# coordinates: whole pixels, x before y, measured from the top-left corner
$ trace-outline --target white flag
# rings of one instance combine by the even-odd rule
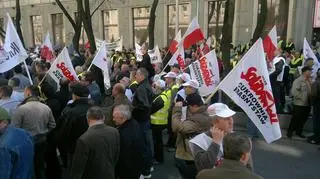
[[[272,91],[268,72],[266,63],[262,63],[265,61],[265,56],[262,42],[261,37],[251,48],[245,55],[237,65],[224,79],[218,87],[225,92],[236,104],[244,110],[244,111],[257,127],[260,131],[264,137],[267,143],[269,143],[281,138],[281,132],[278,118],[275,106],[275,102]]]
[[[313,60],[313,64],[314,62],[312,69],[313,69],[312,71],[312,76],[314,81],[317,76],[317,70],[319,69],[320,65],[318,60],[314,53],[310,47],[305,37],[304,39],[304,45],[303,50],[304,60],[309,59],[307,58],[312,58]]]
[[[136,57],[137,61],[140,62],[143,60],[143,55],[141,51],[142,48],[139,44],[135,43],[135,47]]]
[[[169,67],[170,66],[174,66],[172,65],[177,64],[180,66],[180,69],[185,69],[185,61],[184,52],[184,48],[182,44],[181,43],[178,47],[178,50],[176,51],[168,62]]]
[[[71,61],[67,48],[65,47],[58,56],[52,64],[49,70],[48,71],[48,76],[49,74],[58,85],[59,85],[61,79],[64,78],[69,79],[67,80],[72,81],[79,80],[73,67]]]
[[[50,36],[49,32],[48,32],[42,45],[40,50],[40,54],[41,58],[45,59],[47,61],[52,62],[54,58],[54,52],[52,44],[50,40]]]
[[[106,89],[109,89],[111,87],[110,82],[110,77],[109,75],[111,64],[110,65],[111,62],[108,57],[107,54],[107,48],[105,42],[103,42],[98,52],[92,62],[92,64],[93,64],[102,70],[104,78],[104,84]]]
[[[7,71],[13,68],[17,65],[24,61],[28,56],[17,33],[14,25],[9,14],[7,13],[8,22],[7,24],[5,41],[3,49],[0,49],[0,73],[6,72]]]
[[[198,60],[194,62],[189,66],[191,77],[192,79],[196,79],[199,83],[200,87],[199,92],[201,96],[206,96],[212,93],[212,91],[216,88],[220,81],[219,70],[219,68],[216,55],[215,50],[212,50],[204,56]]]
[[[158,45],[156,45],[153,50],[148,50],[148,53],[150,57],[151,61],[152,64],[161,63],[162,63],[162,61],[160,51]]]

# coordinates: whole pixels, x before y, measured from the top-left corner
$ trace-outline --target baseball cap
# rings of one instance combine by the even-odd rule
[[[192,80],[191,79],[190,75],[187,73],[183,73],[179,75],[178,74],[177,78],[180,79],[185,82]]]
[[[207,110],[207,111],[209,115],[209,116],[213,117],[214,116],[218,116],[224,118],[230,117],[236,114],[236,112],[230,109],[226,104],[220,103],[215,103],[211,105],[210,105]]]
[[[200,95],[195,93],[188,95],[186,98],[187,105],[196,105],[200,106],[203,105],[203,101]]]
[[[0,108],[0,121],[5,120],[10,120],[10,118],[9,114],[4,108]]]
[[[194,80],[190,80],[186,82],[181,85],[185,87],[188,86],[189,86],[193,88],[198,89],[199,87],[199,85],[198,81]]]
[[[155,80],[154,85],[155,85],[161,88],[165,88],[166,84],[164,83],[166,82],[160,79],[156,81]]]
[[[174,72],[170,72],[168,73],[163,77],[166,78],[176,78],[177,76],[178,75]]]

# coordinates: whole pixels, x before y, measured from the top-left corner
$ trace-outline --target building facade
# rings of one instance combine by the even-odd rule
[[[151,0],[106,0],[103,4],[94,14],[92,18],[94,33],[96,38],[108,41],[112,41],[122,36],[125,48],[133,47],[134,42],[142,43],[148,41],[148,37],[147,28],[149,20],[150,7],[153,1]],[[45,35],[49,32],[52,38],[54,44],[70,44],[74,33],[70,23],[54,0],[20,0],[22,17],[21,22],[22,29],[25,42],[28,47],[41,44]],[[303,0],[268,0],[268,12],[267,21],[264,32],[265,35],[274,25],[277,25],[278,34],[283,39],[288,39],[292,38],[300,49],[304,37],[311,41],[313,34],[313,15],[315,11],[315,0],[301,1]],[[193,17],[198,16],[200,26],[207,37],[211,36],[215,39],[221,38],[225,7],[225,1],[221,0],[179,0],[179,29],[184,33]],[[235,44],[248,42],[251,38],[254,32],[257,22],[257,18],[260,8],[257,0],[235,0],[235,7],[233,33],[233,41]],[[175,35],[175,25],[177,12],[175,4],[176,0],[160,0],[156,12],[155,35],[155,43],[162,47],[168,45]],[[0,26],[5,26],[5,12],[9,12],[14,21],[15,13],[15,0],[0,0]],[[74,0],[61,0],[62,3],[73,18],[77,17],[77,7]],[[90,4],[92,11],[100,4],[101,0],[90,0]],[[84,43],[87,37],[83,31],[80,43]]]

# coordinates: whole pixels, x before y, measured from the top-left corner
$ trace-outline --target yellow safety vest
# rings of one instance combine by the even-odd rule
[[[129,86],[130,89],[132,85],[138,84],[138,82],[137,81],[133,81]]]
[[[163,93],[158,96],[154,101],[161,97],[164,103],[164,106],[159,110],[153,114],[151,116],[151,124],[156,125],[167,125],[168,123],[168,111],[170,107],[170,101],[168,97],[166,95],[164,91]]]
[[[282,40],[281,39],[278,43],[278,48],[281,48],[282,49],[284,41]]]
[[[178,91],[179,87],[180,86],[176,84],[174,85],[169,89],[166,90],[165,93],[167,95],[168,99],[173,100],[174,96],[172,96],[172,91],[175,90],[176,90],[176,93]]]
[[[301,57],[299,58],[295,59],[297,58],[295,58],[290,61],[290,64],[295,65],[303,61],[303,58]],[[293,68],[295,67],[290,67],[289,75],[290,74],[292,74],[293,75],[298,73],[298,68],[297,67]]]

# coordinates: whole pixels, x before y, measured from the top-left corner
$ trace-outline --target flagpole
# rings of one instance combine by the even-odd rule
[[[175,26],[176,24],[175,30],[175,34],[178,34],[179,28],[179,0],[176,0],[176,22]]]
[[[166,58],[166,56],[167,56],[170,50],[168,49],[167,53],[165,55],[162,61]],[[162,69],[161,73],[165,70],[166,67],[168,66],[168,63],[165,65],[165,67]],[[169,62],[169,61],[168,62]]]
[[[92,62],[87,70],[87,72],[90,71],[91,68],[93,64]]]
[[[30,84],[33,85],[33,83],[29,70],[27,65],[25,61],[26,60],[23,61],[25,66],[26,70],[29,80]]]

